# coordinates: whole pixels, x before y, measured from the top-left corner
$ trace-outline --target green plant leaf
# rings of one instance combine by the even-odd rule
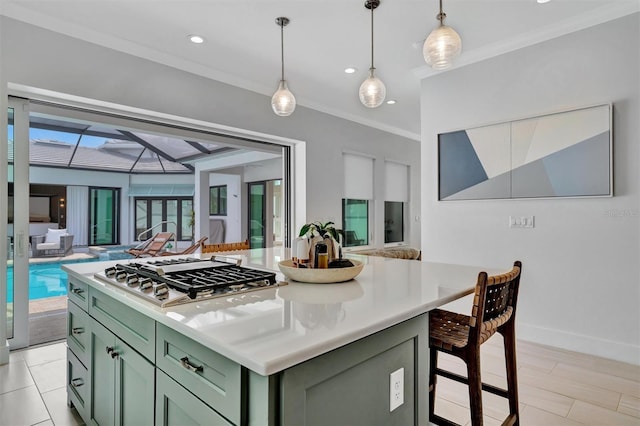
[[[306,235],[309,231],[311,227],[311,224],[305,224],[301,229],[299,235],[299,237],[302,237]]]

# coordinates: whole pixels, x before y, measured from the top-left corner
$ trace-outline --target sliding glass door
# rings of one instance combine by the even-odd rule
[[[180,197],[176,198],[135,198],[135,220],[136,226],[134,239],[137,241],[144,241],[150,238],[155,234],[159,232],[173,232],[178,241],[191,241],[193,237],[192,225],[193,197]]]
[[[105,188],[89,187],[89,194],[90,199],[89,224],[90,228],[89,237],[89,245],[114,245],[119,244],[119,223],[118,218],[120,195],[120,188]]]
[[[284,215],[285,203],[284,185],[281,179],[258,182],[252,182],[248,184],[249,198],[249,238],[251,248],[266,248],[286,244],[286,229],[285,225],[286,219]]]
[[[251,248],[265,248],[265,227],[266,223],[265,219],[266,213],[266,182],[254,182],[248,184],[249,192],[249,239]]]

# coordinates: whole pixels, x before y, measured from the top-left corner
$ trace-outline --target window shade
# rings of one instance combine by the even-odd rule
[[[385,161],[385,201],[408,202],[409,198],[408,166],[406,165],[388,161]]]
[[[368,157],[352,154],[343,153],[345,183],[344,190],[344,198],[350,199],[373,200],[373,159]]]

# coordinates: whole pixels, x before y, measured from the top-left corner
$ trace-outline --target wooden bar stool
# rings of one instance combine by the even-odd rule
[[[439,375],[468,385],[469,392],[472,426],[483,425],[482,390],[501,396],[508,399],[510,413],[502,425],[519,425],[516,354],[515,323],[516,306],[522,265],[520,261],[516,261],[511,271],[500,275],[488,276],[486,272],[480,272],[475,289],[475,294],[471,316],[451,312],[439,309],[432,310],[429,315],[430,338],[429,401],[429,422],[440,425],[454,425],[456,424],[434,413],[437,376]],[[507,390],[482,383],[480,369],[480,345],[497,332],[503,335],[506,366]],[[439,351],[453,355],[463,360],[467,367],[467,377],[462,376],[437,367],[437,359]]]

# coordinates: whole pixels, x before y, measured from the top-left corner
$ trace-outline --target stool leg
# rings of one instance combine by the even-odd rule
[[[515,415],[515,425],[518,426],[520,417],[519,414],[519,407],[517,383],[516,347],[515,328],[513,319],[507,323],[501,333],[504,339],[504,346],[507,382],[507,386],[510,411],[510,415]]]
[[[482,385],[480,367],[480,356],[479,347],[468,346],[467,351],[467,355],[465,359],[467,366],[469,392],[471,415],[471,422],[473,426],[481,426],[483,422],[482,393]]]
[[[429,371],[429,417],[431,421],[434,414],[435,407],[436,389],[437,377],[436,372],[437,366],[438,350],[432,347],[430,348],[429,361],[430,366]]]

